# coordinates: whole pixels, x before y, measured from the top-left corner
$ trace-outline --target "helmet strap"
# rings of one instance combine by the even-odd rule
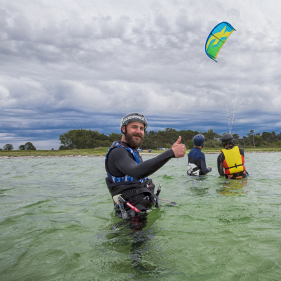
[[[121,128],[121,133],[124,135],[128,134],[127,133],[127,125],[124,125],[125,129],[125,132],[122,131],[122,129],[123,125]]]

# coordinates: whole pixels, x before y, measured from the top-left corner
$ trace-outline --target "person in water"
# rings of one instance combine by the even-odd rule
[[[135,210],[127,205],[127,203],[141,211],[146,211],[158,203],[159,189],[155,195],[154,191],[155,187],[152,180],[147,178],[160,168],[172,158],[177,158],[184,157],[186,149],[183,143],[182,145],[180,136],[170,149],[151,159],[143,161],[137,150],[142,145],[144,138],[144,133],[147,128],[147,122],[145,117],[139,113],[128,113],[121,119],[121,128],[122,136],[121,141],[117,141],[113,142],[106,155],[105,160],[105,168],[107,172],[106,183],[115,205],[116,208],[120,207],[123,214],[122,202],[126,213],[122,216],[135,216]]]
[[[217,161],[218,173],[219,171],[220,176],[224,176],[229,179],[234,179],[245,178],[247,175],[246,169],[244,163],[244,150],[236,145],[234,145],[234,140],[233,136],[229,133],[224,133],[221,138],[222,144],[224,148],[221,150],[221,154],[218,156]]]
[[[205,154],[200,150],[203,148],[204,144],[205,138],[202,134],[197,134],[199,135],[194,136],[193,141],[195,147],[188,153],[188,167],[187,174],[191,176],[194,176],[205,175],[213,170],[211,169],[213,168],[209,167],[207,169],[206,165]]]

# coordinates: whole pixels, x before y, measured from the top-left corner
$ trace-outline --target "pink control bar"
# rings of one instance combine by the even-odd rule
[[[126,202],[126,205],[130,207],[132,209],[137,213],[139,212],[139,209],[134,206],[128,202]]]

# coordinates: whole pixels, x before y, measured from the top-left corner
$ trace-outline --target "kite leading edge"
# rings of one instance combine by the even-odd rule
[[[213,29],[206,40],[205,49],[206,54],[213,60],[217,62],[216,58],[220,50],[232,32],[235,30],[229,23],[225,22],[221,22],[216,26]]]

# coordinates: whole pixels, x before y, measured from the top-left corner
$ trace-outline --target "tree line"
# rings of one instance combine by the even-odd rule
[[[204,135],[205,139],[205,147],[210,148],[221,147],[220,135],[211,129],[206,132],[201,132],[189,130],[178,130],[170,128],[166,128],[165,130],[155,131],[145,131],[144,141],[142,145],[142,149],[151,149],[156,150],[162,148],[170,148],[178,138],[178,136],[182,136],[182,141],[188,149],[193,148],[193,137],[198,134]],[[60,135],[59,139],[61,143],[60,150],[75,149],[84,149],[102,147],[110,147],[113,141],[121,140],[122,134],[112,133],[108,135],[102,134],[96,131],[81,129],[75,129],[67,132],[67,133]],[[281,131],[278,135],[274,131],[272,132],[254,133],[254,130],[250,130],[250,132],[245,136],[240,137],[238,134],[233,134],[235,141],[235,143],[242,147],[270,147],[281,146]]]
[[[19,150],[36,150],[36,147],[30,142],[25,143],[24,145],[20,145],[18,149]],[[4,144],[3,150],[13,150],[14,148],[12,144],[6,144],[5,146]],[[2,150],[1,147],[0,150]]]
[[[165,130],[155,131],[145,131],[144,141],[142,145],[142,149],[151,149],[156,150],[162,148],[170,148],[178,138],[178,136],[182,136],[182,141],[188,149],[193,149],[193,137],[199,133],[204,135],[205,139],[205,147],[210,148],[217,148],[221,147],[220,135],[216,133],[211,129],[206,132],[201,132],[189,130],[178,130],[170,128],[166,128]],[[121,139],[122,134],[112,133],[108,135],[102,134],[96,131],[81,129],[73,129],[59,136],[61,144],[59,148],[60,150],[83,149],[88,149],[100,147],[110,147],[113,142]],[[250,130],[250,132],[245,136],[240,137],[238,134],[233,134],[235,141],[235,143],[244,148],[247,147],[281,147],[281,132],[278,134],[273,131],[272,132],[254,133],[254,130]],[[19,146],[18,150],[36,150],[36,148],[30,141],[22,145]],[[14,149],[12,144],[6,144],[3,148],[3,150],[12,150]]]

